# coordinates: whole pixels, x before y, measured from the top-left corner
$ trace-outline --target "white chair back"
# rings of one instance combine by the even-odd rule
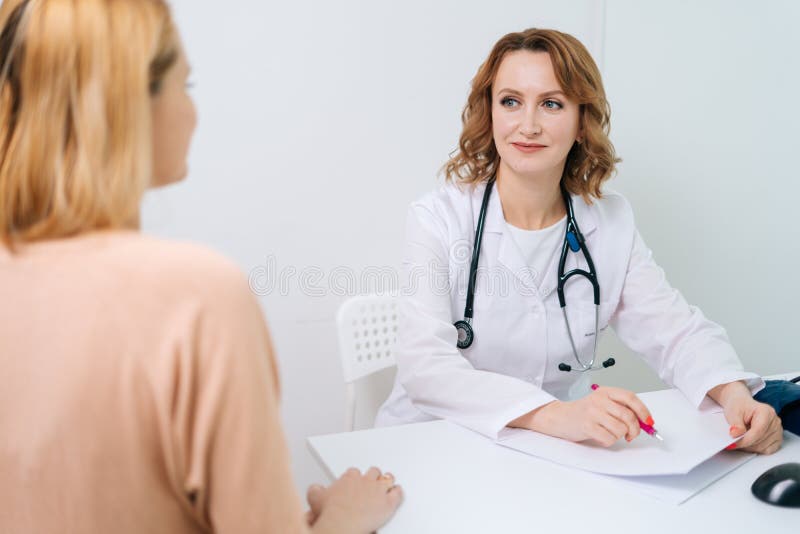
[[[356,394],[355,382],[388,367],[395,366],[395,361],[393,351],[396,339],[398,319],[396,294],[359,296],[353,297],[341,304],[337,314],[337,328],[344,379],[346,386],[346,425],[348,430],[353,430],[355,424]],[[387,391],[383,398],[389,395]]]

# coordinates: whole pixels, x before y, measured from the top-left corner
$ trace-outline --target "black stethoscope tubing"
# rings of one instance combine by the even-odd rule
[[[468,348],[472,344],[474,337],[474,332],[471,326],[471,321],[473,317],[473,313],[474,293],[481,247],[483,231],[490,194],[495,181],[494,176],[488,180],[482,201],[476,230],[468,282],[468,286],[463,320],[457,321],[454,324],[459,334],[459,338],[456,345],[460,348]]]

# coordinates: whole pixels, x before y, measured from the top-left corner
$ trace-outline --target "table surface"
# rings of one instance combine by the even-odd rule
[[[490,439],[446,421],[436,421],[308,438],[310,449],[331,478],[338,477],[352,465],[364,471],[374,465],[393,473],[404,490],[405,500],[393,519],[381,530],[382,534],[561,532],[581,532],[704,533],[800,533],[800,509],[769,506],[752,496],[750,486],[759,475],[772,466],[787,462],[800,462],[800,438],[786,431],[783,449],[771,456],[758,456],[731,472],[681,505],[668,504],[597,475],[565,467],[497,445]]]

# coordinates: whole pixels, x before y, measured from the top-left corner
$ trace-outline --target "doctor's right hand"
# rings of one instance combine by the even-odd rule
[[[586,397],[573,401],[554,401],[538,408],[512,421],[508,426],[528,429],[576,442],[592,440],[605,447],[611,446],[621,438],[631,441],[640,434],[639,419],[652,426],[654,422],[648,409],[634,393],[623,389],[611,387],[599,387]]]

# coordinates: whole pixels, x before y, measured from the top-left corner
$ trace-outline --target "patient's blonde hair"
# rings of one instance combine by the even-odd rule
[[[138,218],[139,204],[152,176],[152,136],[150,96],[158,91],[164,76],[178,58],[178,42],[167,4],[162,0],[5,0],[0,8],[0,241],[13,248],[14,242],[71,236],[88,230],[125,227]]]

